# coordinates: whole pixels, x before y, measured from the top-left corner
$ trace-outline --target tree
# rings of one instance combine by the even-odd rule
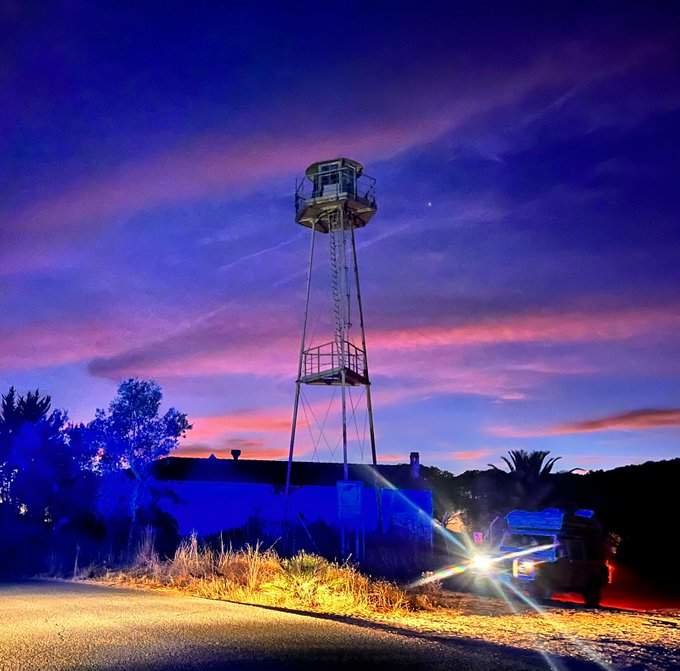
[[[151,464],[178,447],[179,441],[191,427],[186,415],[172,407],[160,416],[162,393],[160,386],[152,381],[131,378],[121,383],[116,396],[110,404],[108,410],[98,409],[95,418],[86,428],[95,453],[94,464],[103,473],[123,470],[132,475],[134,482],[129,503],[130,527],[128,542],[129,551],[138,514],[140,497],[144,492]]]
[[[0,499],[14,508],[20,507],[23,515],[33,516],[37,519],[50,520],[51,514],[48,508],[66,478],[73,474],[72,456],[67,449],[66,430],[67,416],[65,412],[51,409],[51,396],[40,394],[39,390],[20,396],[13,387],[0,399]]]
[[[562,457],[555,457],[545,460],[551,452],[538,450],[529,452],[525,450],[511,450],[508,452],[509,458],[504,456],[501,458],[508,467],[508,472],[527,482],[535,482],[546,478],[550,475],[555,464]],[[496,470],[503,470],[492,464],[488,465]]]
[[[94,509],[95,485],[92,473],[81,469],[81,464],[85,459],[79,450],[83,446],[73,444],[69,438],[66,412],[51,408],[51,398],[37,390],[19,396],[13,387],[0,400],[0,505],[2,533],[6,543],[0,558],[6,569],[28,571],[45,569],[44,562],[48,556],[58,557],[68,534],[79,536],[84,524],[90,526],[95,517]]]
[[[510,450],[507,457],[501,457],[509,469],[506,471],[492,464],[488,465],[494,470],[505,474],[510,478],[512,485],[511,502],[515,505],[522,505],[535,506],[545,502],[552,489],[551,478],[555,464],[562,457],[553,457],[548,459],[549,451],[538,450],[529,452],[521,450]]]
[[[179,445],[179,441],[191,427],[185,414],[171,407],[163,416],[159,415],[162,398],[161,386],[152,381],[131,378],[121,383],[116,396],[110,404],[107,412],[98,408],[95,418],[88,427],[93,439],[98,445],[98,465],[103,470],[129,469],[136,478],[144,477],[150,464],[169,453]]]
[[[18,425],[16,390],[11,386],[8,393],[0,398],[0,504],[8,505],[11,497],[11,482],[13,478],[14,470],[9,460],[11,450],[13,433],[15,433]]]

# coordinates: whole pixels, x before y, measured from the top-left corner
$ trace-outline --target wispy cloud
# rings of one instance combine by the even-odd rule
[[[371,338],[371,344],[380,348],[401,350],[429,347],[474,346],[510,343],[531,343],[535,342],[556,343],[592,342],[623,340],[653,332],[670,331],[680,326],[680,306],[673,305],[664,307],[590,311],[550,311],[497,317],[471,323],[450,326],[438,324],[428,325],[418,329],[411,328],[375,332]]]
[[[555,426],[552,430],[553,434],[576,433],[585,433],[599,431],[622,430],[626,431],[635,430],[642,430],[673,427],[680,427],[680,408],[672,409],[640,409],[600,418],[566,423]]]
[[[572,351],[565,355],[545,350],[539,355],[508,351],[507,346],[529,343],[584,344],[619,341],[623,345],[638,338],[674,338],[680,323],[680,310],[675,306],[584,312],[528,313],[476,320],[454,326],[434,324],[397,330],[376,328],[369,330],[369,352],[373,374],[382,381],[374,390],[382,405],[452,394],[469,394],[509,400],[524,398],[534,389],[553,376],[597,374],[597,366]],[[21,326],[0,328],[3,347],[0,353],[0,366],[7,370],[23,370],[89,361],[89,370],[94,375],[116,381],[128,376],[144,376],[162,380],[233,375],[280,379],[294,377],[299,325],[281,306],[256,303],[246,307],[230,304],[207,313],[186,317],[183,325],[175,326],[170,319],[144,314],[38,322]],[[128,350],[130,341],[144,343]],[[171,334],[160,339],[154,336],[160,332]]]
[[[241,459],[271,459],[278,460],[287,457],[287,449],[283,447],[268,446],[265,441],[250,439],[241,439],[233,438],[217,445],[188,443],[183,445],[176,451],[175,456],[204,458],[214,455],[219,458],[232,459],[231,450],[239,448],[242,452]]]
[[[447,457],[455,461],[476,461],[487,457],[493,454],[493,450],[485,448],[479,448],[481,449],[454,451],[447,453]]]
[[[259,305],[244,309],[216,310],[205,319],[197,319],[170,336],[114,356],[94,360],[89,367],[94,375],[116,378],[129,374],[167,376],[231,374],[288,375],[293,364],[299,324],[276,306]],[[566,311],[537,312],[485,318],[458,325],[432,324],[401,329],[371,328],[368,343],[374,370],[394,365],[393,353],[397,351],[415,356],[436,356],[441,367],[449,360],[441,353],[443,348],[458,349],[529,343],[567,344],[624,341],[651,334],[657,339],[675,333],[680,324],[680,306],[671,305],[664,307],[614,309],[585,312]],[[545,358],[529,362],[509,362],[508,369],[533,373],[588,372],[592,369],[582,363],[560,364]],[[429,359],[411,370],[431,368]],[[283,357],[282,352],[290,352],[290,358]]]
[[[220,270],[225,271],[244,262],[255,259],[289,245],[298,241],[299,235],[297,236],[292,236],[288,239],[275,244],[244,255],[220,267]]]
[[[190,437],[192,441],[203,441],[225,435],[229,433],[244,432],[263,433],[286,433],[290,431],[291,421],[291,408],[281,409],[270,409],[266,409],[237,411],[215,416],[201,416],[192,418],[193,427]]]
[[[658,54],[660,47],[652,49],[646,43],[604,50],[592,46],[578,48],[573,44],[554,46],[550,54],[542,54],[520,66],[506,65],[505,71],[481,68],[476,77],[452,63],[425,64],[408,78],[389,78],[383,82],[382,95],[373,96],[371,114],[352,115],[333,127],[339,129],[333,134],[313,116],[291,132],[273,132],[265,124],[250,136],[234,136],[227,131],[196,137],[167,151],[125,163],[96,178],[86,177],[69,184],[57,185],[52,194],[24,208],[0,213],[2,229],[14,231],[6,240],[0,235],[0,268],[18,269],[14,256],[20,255],[24,269],[32,269],[31,258],[43,264],[59,257],[58,248],[67,249],[75,235],[92,235],[118,218],[163,205],[207,198],[229,198],[260,187],[273,179],[281,180],[321,157],[348,154],[377,162],[429,141],[491,111],[515,105],[547,87],[566,90],[616,74]],[[300,124],[295,94],[281,103]],[[402,94],[406,87],[412,92],[406,102]],[[374,93],[375,81],[363,82]],[[21,254],[28,245],[32,248],[32,255]],[[404,104],[397,106],[393,103],[396,96]]]
[[[667,409],[657,409],[649,408],[630,411],[598,418],[567,422],[549,426],[533,428],[529,427],[499,426],[488,427],[487,432],[498,437],[513,438],[525,438],[574,434],[611,431],[639,431],[670,428],[680,428],[680,409],[675,408]]]
[[[86,361],[94,357],[107,357],[126,350],[131,340],[142,340],[150,334],[169,327],[168,320],[154,316],[140,316],[130,315],[124,318],[119,315],[111,318],[57,319],[13,326],[7,325],[0,327],[0,340],[4,343],[0,349],[0,367],[7,370],[23,370],[55,366]]]

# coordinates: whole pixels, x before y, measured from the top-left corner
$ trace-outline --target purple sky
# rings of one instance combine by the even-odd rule
[[[551,4],[551,15],[487,5],[478,11],[401,9],[405,3],[331,5],[327,15],[317,2],[288,11],[253,3],[146,3],[146,12],[136,3],[5,3],[0,4],[0,343],[0,389],[41,387],[77,421],[88,421],[125,376],[151,377],[162,383],[167,401],[188,413],[195,426],[181,453],[224,455],[239,446],[247,457],[282,457],[287,451],[308,239],[293,217],[293,180],[313,161],[343,155],[362,161],[378,185],[379,213],[358,238],[374,392],[379,456],[398,461],[419,449],[423,462],[459,471],[493,462],[508,448],[550,449],[565,467],[597,468],[678,456],[680,433],[680,151],[680,29],[672,10],[603,6],[590,18]],[[307,458],[337,458],[337,411],[330,407],[326,442],[302,426],[299,452]],[[325,417],[330,395],[308,389],[306,416]],[[353,460],[368,457],[359,413],[351,443]],[[320,343],[331,306],[313,323]],[[323,282],[318,282],[314,305],[321,305]]]

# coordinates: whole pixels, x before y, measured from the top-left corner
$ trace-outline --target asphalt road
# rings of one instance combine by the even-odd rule
[[[540,656],[505,647],[459,642],[445,642],[332,619],[163,593],[137,591],[78,584],[51,582],[0,584],[0,670],[7,671],[82,669],[168,670],[173,669],[290,669],[318,667],[322,671],[334,670],[355,671],[365,667],[398,669],[409,668],[460,670],[547,669],[546,662]],[[591,669],[590,665],[562,660],[569,669]]]

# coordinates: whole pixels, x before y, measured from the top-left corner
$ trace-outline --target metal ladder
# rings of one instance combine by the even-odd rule
[[[333,308],[335,323],[335,340],[342,367],[346,366],[345,357],[345,342],[347,338],[347,332],[351,325],[349,311],[349,286],[348,282],[345,247],[346,243],[345,237],[346,233],[343,223],[343,219],[337,212],[329,222],[331,285],[333,301]]]

